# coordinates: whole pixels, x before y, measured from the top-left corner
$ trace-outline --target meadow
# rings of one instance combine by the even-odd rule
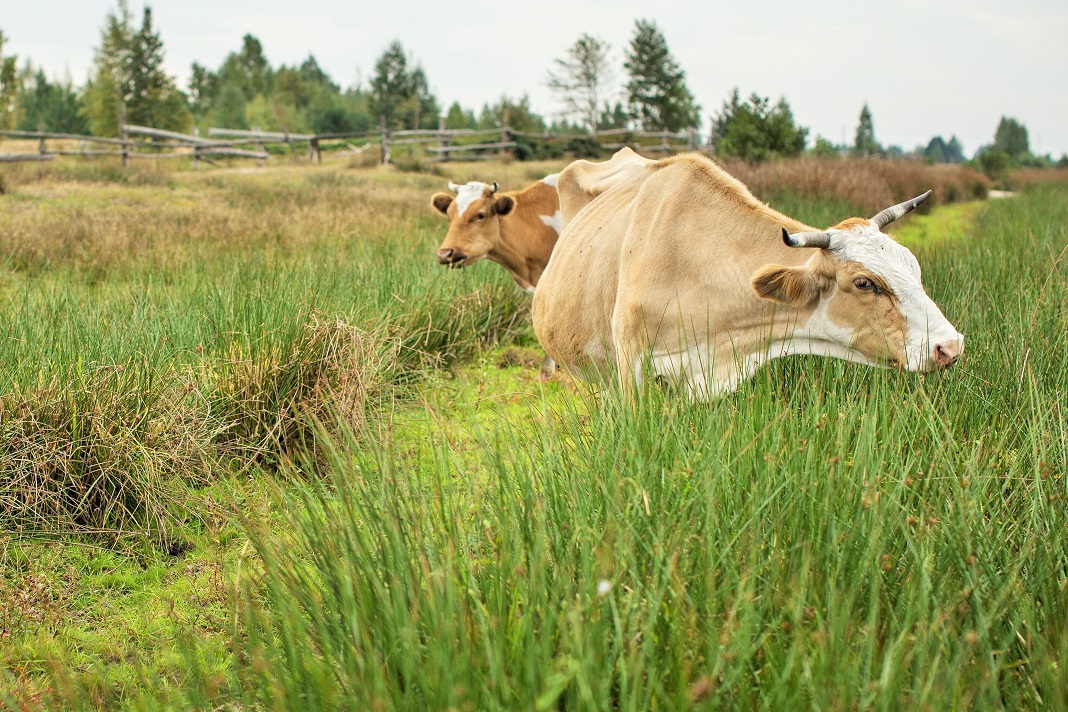
[[[937,182],[944,205],[902,224],[898,235],[917,251],[928,291],[968,340],[964,357],[951,371],[923,376],[804,357],[776,362],[731,396],[711,404],[690,404],[669,389],[650,388],[632,409],[615,389],[594,391],[561,375],[538,382],[540,355],[529,324],[529,301],[494,264],[447,272],[432,257],[446,227],[426,203],[446,180],[490,179],[515,188],[560,168],[562,163],[454,164],[430,175],[337,162],[325,166],[193,171],[71,163],[9,170],[0,197],[0,293],[6,317],[0,359],[0,702],[14,708],[379,709],[1061,708],[1068,703],[1068,535],[1068,436],[1067,185],[1033,181],[1015,198],[978,203],[988,184],[974,172],[935,176],[914,165],[898,173],[877,161],[731,167],[773,206],[816,226],[871,212]]]

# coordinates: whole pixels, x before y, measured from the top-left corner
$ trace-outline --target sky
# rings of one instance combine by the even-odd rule
[[[1068,152],[1068,4],[1065,0],[913,0],[854,2],[754,0],[747,2],[650,0],[544,0],[534,3],[476,1],[449,3],[414,0],[377,3],[330,0],[160,0],[150,3],[166,49],[165,67],[185,89],[193,61],[215,69],[248,32],[259,38],[272,65],[299,63],[310,54],[344,87],[369,79],[376,57],[396,38],[422,67],[442,108],[456,100],[474,110],[501,97],[528,95],[536,112],[554,117],[562,107],[545,84],[550,65],[584,32],[608,40],[617,77],[615,99],[621,99],[623,51],[633,33],[635,18],[652,19],[658,24],[702,109],[702,133],[735,86],[743,93],[787,99],[799,124],[835,142],[852,142],[862,105],[869,104],[878,141],[911,149],[937,135],[959,137],[969,155],[991,141],[1001,115],[1012,116],[1028,126],[1032,152],[1059,155]],[[115,6],[114,0],[0,0],[0,27],[10,40],[4,52],[28,59],[54,77],[70,75],[77,85],[86,80],[106,13]],[[143,2],[130,0],[138,23]]]

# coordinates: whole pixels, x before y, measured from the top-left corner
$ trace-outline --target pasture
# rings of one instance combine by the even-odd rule
[[[516,189],[562,167],[560,163],[455,164],[435,175],[335,164],[195,173],[60,164],[8,172],[0,200],[4,337],[0,348],[0,702],[11,707],[233,709],[838,709],[1061,708],[1068,703],[1068,270],[1068,185],[1038,183],[1010,199],[968,203],[986,188],[975,176],[943,177],[955,203],[894,226],[922,263],[927,291],[968,340],[954,369],[924,376],[802,356],[775,362],[726,399],[690,404],[671,389],[649,388],[631,408],[614,387],[595,392],[560,375],[542,384],[526,296],[496,264],[446,271],[432,256],[447,227],[427,203],[447,180],[491,179]],[[739,173],[774,208],[821,227],[921,192],[922,171],[865,192],[862,177],[843,181],[825,165]],[[859,177],[867,168],[844,161],[842,174]]]

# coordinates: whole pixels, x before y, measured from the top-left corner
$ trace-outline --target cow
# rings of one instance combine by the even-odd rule
[[[552,174],[520,191],[501,192],[497,181],[490,184],[475,181],[460,185],[449,182],[448,186],[455,196],[442,192],[432,195],[431,206],[449,219],[449,230],[437,253],[439,264],[462,268],[485,258],[502,265],[521,289],[533,294],[562,229],[562,218],[557,190],[557,174]],[[547,378],[555,368],[553,361],[546,356],[542,369],[542,376]]]
[[[881,230],[928,198],[930,192],[885,210],[870,219],[854,217],[821,231],[777,212],[754,197],[745,186],[703,155],[686,154],[653,161],[624,148],[606,162],[574,161],[558,178],[564,229],[532,300],[535,333],[549,356],[578,375],[595,379],[614,372],[629,396],[648,377],[683,382],[690,398],[709,399],[731,393],[765,362],[792,354],[824,355],[867,364],[925,371],[952,366],[963,351],[964,339],[925,292],[917,259]]]
[[[437,253],[439,263],[456,267],[468,266],[485,257],[503,266],[521,289],[533,293],[562,229],[562,218],[557,190],[557,174],[552,174],[520,191],[500,192],[496,181],[489,185],[475,181],[462,185],[448,183],[455,196],[442,192],[434,194],[431,201],[432,207],[449,219],[449,230]]]

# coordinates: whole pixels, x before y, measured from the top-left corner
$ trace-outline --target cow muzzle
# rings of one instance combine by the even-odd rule
[[[945,369],[954,365],[963,351],[964,345],[964,339],[962,335],[958,334],[956,339],[949,340],[933,345],[932,358],[938,368]]]
[[[461,250],[453,248],[442,248],[437,251],[437,257],[440,264],[454,266],[463,266],[464,261],[467,259],[467,255]]]

